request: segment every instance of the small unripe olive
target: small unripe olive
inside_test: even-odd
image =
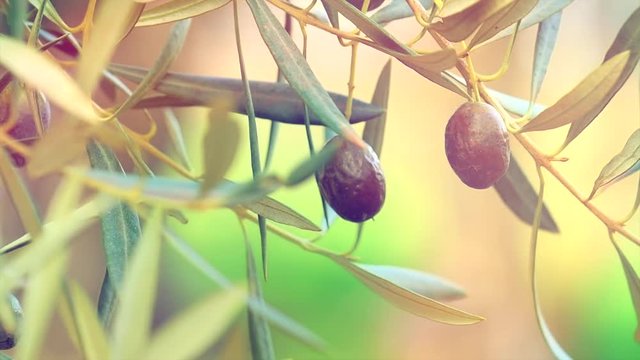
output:
[[[36,124],[25,94],[21,93],[16,101],[17,105],[16,123],[6,132],[15,139],[20,141],[25,144],[30,145],[38,138],[38,133]],[[13,97],[9,87],[0,93],[0,126],[8,121],[11,115],[12,97]],[[42,93],[38,92],[36,97],[43,127],[46,130],[49,126],[51,118],[51,108],[49,103]],[[12,149],[6,149],[12,158],[14,165],[18,167],[22,167],[26,164],[26,160],[22,155],[11,150]]]
[[[367,11],[370,11],[375,9],[379,7],[384,1],[385,0],[370,0],[369,5]],[[347,0],[348,2],[358,9],[361,10],[364,3],[364,0]]]
[[[499,113],[491,106],[484,103],[470,102],[464,104],[457,109],[448,122],[445,133],[445,151],[449,163],[459,178],[467,185],[473,188],[482,189],[490,187],[506,173],[510,160],[510,152],[507,129]]]
[[[379,212],[385,200],[385,178],[377,155],[370,146],[362,148],[337,136],[329,141],[326,146],[337,145],[337,149],[334,155],[318,172],[318,183],[322,196],[338,215],[347,220],[354,222],[362,222],[371,218]]]

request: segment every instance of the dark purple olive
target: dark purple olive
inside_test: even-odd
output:
[[[9,135],[27,145],[30,145],[38,139],[38,134],[36,124],[27,100],[25,96],[21,96],[17,101],[18,105],[16,121],[14,125],[8,132]],[[11,113],[12,95],[10,92],[11,86],[0,94],[0,125],[8,121]],[[48,101],[43,94],[38,92],[37,100],[43,127],[46,130],[49,126],[51,118],[51,109]],[[21,154],[17,153],[10,149],[7,149],[16,167],[22,167],[26,165],[26,160]]]
[[[362,222],[371,218],[379,212],[385,200],[385,179],[377,156],[371,147],[367,145],[364,149],[340,137],[336,136],[327,143],[336,145],[337,149],[334,155],[318,172],[318,180],[320,191],[323,197],[339,216],[353,222]]]
[[[506,173],[510,160],[510,151],[508,139],[508,133],[500,114],[491,106],[484,103],[470,102],[464,104],[458,108],[449,120],[445,133],[445,150],[449,163],[459,178],[467,185],[473,188],[482,189],[490,187]]]
[[[13,348],[16,344],[17,338],[16,334],[12,332],[8,332],[0,323],[0,350],[5,350]],[[15,317],[17,322],[20,323],[22,320],[22,309],[19,300],[12,294],[10,294],[9,300]]]
[[[375,10],[377,8],[385,1],[383,0],[370,0],[369,5],[367,11]],[[347,0],[349,3],[361,11],[364,0]]]

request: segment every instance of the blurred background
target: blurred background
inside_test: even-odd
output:
[[[321,336],[330,344],[326,354],[319,354],[272,329],[278,359],[551,359],[535,321],[529,274],[529,227],[511,214],[493,189],[478,191],[464,186],[449,167],[444,152],[444,128],[449,117],[463,100],[426,80],[404,65],[393,62],[386,135],[381,158],[387,181],[387,200],[382,212],[365,226],[362,244],[356,254],[362,262],[410,267],[445,277],[464,288],[468,297],[451,304],[487,318],[480,324],[463,327],[443,325],[405,313],[376,296],[344,270],[328,260],[301,250],[270,233],[269,240],[269,281],[263,286],[267,301]],[[539,233],[539,278],[540,301],[550,327],[563,347],[577,359],[640,359],[640,347],[633,339],[636,321],[622,268],[604,226],[549,175],[545,201],[561,230],[560,234]],[[599,64],[623,22],[639,4],[635,1],[577,0],[564,11],[558,42],[538,102],[551,105]],[[638,78],[635,73],[591,126],[562,153],[571,161],[555,164],[583,195],[588,194],[603,165],[620,150],[630,135],[639,125]],[[228,6],[194,19],[187,42],[171,71],[240,78],[233,28],[232,6]],[[241,231],[232,212],[225,210],[188,214],[189,225],[172,224],[173,228],[218,269],[236,281],[245,278],[245,257]],[[178,255],[165,248],[156,317],[157,324],[216,288]],[[309,27],[309,63],[326,89],[346,94],[351,50],[341,47],[334,37]],[[516,96],[528,98],[536,27],[520,32],[508,73],[489,86]],[[277,70],[244,2],[240,2],[243,49],[249,78],[274,82]],[[98,229],[94,228],[75,244],[72,274],[97,298],[104,269]],[[118,50],[114,61],[148,67],[162,48],[170,26],[135,29]],[[304,127],[282,126],[272,171],[284,175],[308,155]],[[387,56],[360,45],[356,74],[355,97],[369,101]],[[273,196],[319,224],[323,213],[314,181],[296,187],[279,191]],[[623,218],[631,208],[638,183],[636,175],[613,186],[597,198],[594,203],[613,218]],[[192,108],[178,111],[196,170],[201,168],[201,145],[207,110]],[[338,220],[319,244],[340,252],[349,249],[355,239],[357,225]],[[504,39],[471,53],[477,69],[483,73],[495,72],[501,63],[508,40]],[[223,358],[238,359],[249,358],[245,318],[241,318],[227,338]],[[251,177],[246,118],[238,115],[233,117],[243,125],[244,137],[228,178],[244,181]],[[42,358],[77,358],[57,320]],[[7,242],[22,234],[10,203],[2,200],[3,234]],[[539,147],[551,151],[561,144],[567,129],[532,135]],[[53,1],[69,23],[75,24],[84,8],[84,1]],[[408,42],[418,31],[413,19],[392,23],[387,29],[400,39]],[[516,142],[512,141],[513,154],[537,187],[533,162]],[[54,178],[32,182],[45,205]],[[270,122],[259,120],[261,151],[265,155]],[[639,265],[639,250],[623,242],[634,265]],[[256,226],[248,227],[256,252],[260,243]],[[323,143],[321,128],[313,130],[317,147]],[[628,227],[637,234],[640,230],[637,214]],[[294,39],[301,44],[301,32],[294,22]],[[127,121],[135,125],[140,113],[132,112]],[[289,230],[311,238],[315,234]],[[158,169],[163,174],[175,176],[171,171]],[[280,20],[285,15],[274,9]]]

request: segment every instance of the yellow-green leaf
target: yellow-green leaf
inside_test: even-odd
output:
[[[602,110],[624,82],[623,71],[630,60],[630,52],[626,51],[611,58],[596,69],[571,91],[528,123],[522,128],[522,132],[546,130],[556,128],[577,121],[584,122],[593,120]]]
[[[469,48],[473,47],[477,44],[481,43],[491,38],[502,30],[516,23],[529,13],[537,4],[540,0],[512,0],[511,3],[503,8],[495,14],[484,21],[469,43]]]
[[[640,342],[640,279],[637,273],[634,269],[631,263],[617,243],[613,240],[612,240],[617,253],[619,257],[622,264],[631,297],[632,302],[636,316],[636,331],[634,336],[636,341]]]
[[[600,188],[610,185],[635,172],[640,170],[640,129],[637,129],[630,137],[621,152],[613,157],[602,170],[595,182],[590,197],[591,199]]]
[[[230,0],[173,0],[156,7],[147,9],[143,12],[135,27],[140,27],[156,25],[172,22],[188,18],[192,18],[220,8],[230,2]]]
[[[84,357],[89,360],[97,360],[108,359],[109,349],[106,334],[97,316],[95,306],[85,291],[73,280],[68,287],[68,293],[71,311],[78,334]]]
[[[212,106],[209,116],[208,128],[204,136],[203,145],[204,172],[201,190],[203,194],[212,188],[222,180],[226,172],[232,164],[240,141],[240,128],[237,122],[229,118],[229,112],[232,105],[232,101],[220,101]]]
[[[507,8],[513,0],[449,0],[440,13],[442,21],[432,24],[431,28],[439,33],[447,39],[454,42],[458,42],[464,40],[474,32],[483,22]]]

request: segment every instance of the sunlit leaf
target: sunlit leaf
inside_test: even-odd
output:
[[[209,116],[208,128],[206,131],[203,142],[204,173],[201,190],[204,194],[222,180],[224,175],[231,165],[235,156],[238,146],[240,138],[240,129],[237,122],[229,118],[228,112],[232,104],[228,102],[220,102],[211,109]]]
[[[553,15],[561,11],[575,0],[540,0],[537,4],[522,20],[518,29],[523,30],[537,24],[547,19]],[[492,38],[483,43],[483,45],[511,35],[515,31],[514,27],[508,27]]]
[[[93,107],[91,100],[60,66],[37,50],[29,47],[23,43],[7,37],[0,34],[0,63],[10,71],[16,77],[23,81],[30,87],[43,92],[47,98],[67,112],[84,120],[94,123],[98,121],[98,116]]]
[[[0,153],[0,173],[9,198],[16,210],[22,224],[27,231],[34,237],[40,234],[41,228],[41,221],[39,212],[29,190],[17,169],[14,166],[6,151],[2,150]]]
[[[599,189],[611,185],[628,176],[640,170],[640,129],[637,129],[630,137],[621,152],[614,156],[605,166],[600,173],[594,184],[593,189],[589,198],[592,198]]]
[[[469,43],[470,48],[492,37],[504,29],[516,23],[529,13],[537,4],[540,0],[512,0],[510,4],[499,11],[484,21]]]
[[[241,206],[272,221],[282,224],[293,226],[301,229],[313,231],[321,231],[312,221],[285,205],[269,197],[266,197],[256,202],[245,203]]]
[[[535,101],[537,97],[546,74],[548,65],[556,43],[562,13],[561,11],[552,15],[548,18],[542,21],[538,26],[538,30],[536,40],[534,60],[532,75],[531,101]]]
[[[340,257],[335,257],[332,259],[348,270],[368,287],[375,292],[399,308],[419,316],[443,323],[455,325],[460,325],[473,324],[483,320],[483,318],[454,308],[422,295],[370,272],[364,267]]]
[[[624,83],[626,78],[623,72],[629,61],[637,61],[637,59],[630,59],[630,51],[625,51],[608,60],[590,74],[571,91],[528,123],[522,128],[523,132],[553,129],[570,123],[579,122],[582,128],[586,127],[601,111]],[[566,142],[570,141],[568,137]]]
[[[163,77],[169,68],[180,53],[185,41],[190,28],[191,23],[190,19],[178,21],[173,27],[170,32],[166,43],[162,51],[156,59],[152,66],[141,80],[134,91],[116,111],[112,116],[115,117],[119,113],[126,110],[139,101],[145,94],[154,89],[156,85]]]
[[[391,0],[388,4],[384,6],[370,17],[372,21],[376,22],[382,25],[384,25],[392,21],[406,18],[415,16],[413,12],[405,0]],[[418,0],[417,2],[421,4],[425,9],[430,9],[434,1],[430,0]]]
[[[480,25],[493,16],[507,9],[514,0],[449,0],[446,4],[439,15],[443,21],[432,24],[431,28],[439,33],[447,39],[454,42],[458,42],[464,40],[474,32]]]
[[[161,235],[164,216],[162,211],[156,207],[145,224],[145,228],[123,283],[121,300],[114,321],[114,329],[111,347],[113,354],[113,358],[120,359],[137,358],[144,353],[149,337],[158,281],[162,239]]]
[[[250,306],[248,309],[248,322],[250,341],[252,356],[255,359],[261,359],[268,360],[276,358],[273,342],[269,325],[264,317],[256,313]],[[260,281],[256,271],[255,261],[250,242],[245,238],[247,268],[247,274],[249,293],[255,302],[260,302],[264,303]]]
[[[530,182],[521,169],[516,160],[512,157],[506,174],[493,185],[502,200],[513,213],[520,219],[528,224],[533,224],[536,205],[539,197]],[[546,205],[543,205],[540,228],[555,233],[560,232]]]
[[[173,0],[156,7],[146,9],[142,14],[138,20],[136,27],[152,26],[194,17],[201,15],[219,8],[230,2],[230,0]]]
[[[356,264],[361,268],[374,275],[420,295],[434,299],[444,301],[460,299],[465,297],[464,291],[458,286],[445,279],[434,275],[411,269],[403,268],[394,266],[382,265]]]
[[[363,132],[363,140],[367,142],[374,150],[380,158],[383,142],[386,122],[390,83],[391,69],[391,61],[389,60],[385,65],[379,76],[371,103],[385,109],[385,112],[378,117],[366,123]]]
[[[321,349],[325,345],[323,340],[306,328],[294,320],[264,302],[249,298],[247,303],[253,311],[267,319],[273,325],[278,328],[289,336],[316,349]],[[165,227],[163,234],[172,248],[185,258],[188,262],[209,279],[215,283],[227,289],[231,288],[232,284],[225,276],[216,269],[196,251],[192,248],[182,239]]]
[[[154,334],[143,353],[142,359],[186,359],[184,360],[199,358],[203,352],[220,338],[242,310],[246,294],[245,290],[239,287],[235,287],[209,296],[186,309],[169,320]],[[181,339],[178,345],[176,339]]]
[[[76,282],[72,281],[69,286],[68,290],[74,322],[79,335],[83,353],[86,359],[93,360],[108,359],[109,348],[106,335],[99,320],[95,311],[95,307],[88,295]]]
[[[622,264],[625,275],[629,289],[636,316],[636,331],[634,336],[636,341],[640,342],[640,279],[637,273],[633,267],[631,263],[627,258],[622,250],[616,242],[613,239],[612,241]]]
[[[189,106],[209,106],[216,98],[233,96],[236,100],[234,111],[239,113],[246,114],[246,101],[242,89],[242,83],[240,79],[223,78],[174,73],[167,73],[155,89],[170,96],[152,97],[143,100],[135,107],[144,108]],[[249,81],[255,113],[257,117],[290,124],[304,124],[304,104],[293,88],[285,83],[253,81]],[[383,109],[355,99],[353,103],[353,112],[349,122],[354,123],[368,120],[381,114]],[[115,74],[131,81],[138,82],[146,75],[146,69],[124,65],[111,65],[110,69]],[[329,95],[337,107],[342,111],[346,110],[347,96],[329,92]],[[311,125],[321,125],[325,124],[311,111],[310,115]]]

